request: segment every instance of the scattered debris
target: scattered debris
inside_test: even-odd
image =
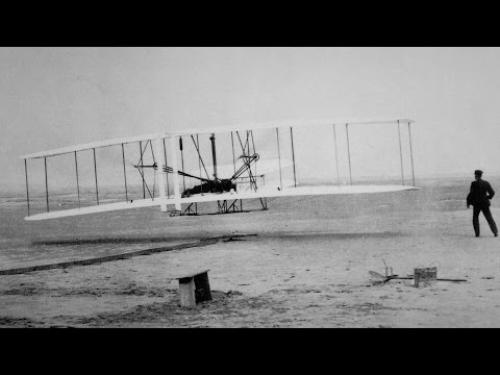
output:
[[[458,279],[442,278],[432,277],[433,274],[437,276],[437,268],[435,267],[428,269],[415,269],[415,274],[417,274],[418,282],[416,280],[414,275],[409,275],[405,277],[401,277],[396,274],[393,274],[392,267],[385,266],[385,276],[377,272],[373,271],[369,271],[370,275],[376,279],[371,282],[375,285],[378,284],[384,284],[391,280],[415,280],[415,286],[418,287],[419,283],[424,279],[426,284],[430,280],[440,281],[455,282],[467,282],[467,279]],[[416,270],[425,270],[423,273]],[[426,278],[426,275],[431,277]],[[435,273],[433,272],[435,268]],[[422,279],[422,275],[424,276]]]
[[[240,292],[235,290],[228,290],[230,291],[226,292],[226,296],[239,296],[244,294]]]
[[[369,271],[369,274],[375,278],[377,280],[373,281],[373,284],[380,284],[385,283],[391,280],[392,279],[414,279],[412,278],[402,278],[400,277],[396,274],[387,274],[387,272],[385,276],[377,272],[373,271]],[[386,270],[387,271],[387,267]]]
[[[172,217],[181,216],[182,212],[179,210],[172,210],[171,212],[170,210],[169,216]]]
[[[437,277],[437,267],[430,267],[426,268],[415,268],[414,271],[414,286],[418,288],[421,284],[424,286],[430,285],[433,281],[436,281]]]
[[[392,267],[388,267],[384,259],[382,259],[382,261],[385,267],[385,277],[389,277],[387,276],[393,275],[393,271]]]
[[[466,282],[469,280],[465,279],[459,279],[441,278],[437,278],[434,280],[439,281],[456,282]],[[414,278],[413,275],[408,275],[407,279],[412,279]]]

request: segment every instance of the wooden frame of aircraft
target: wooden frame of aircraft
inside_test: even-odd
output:
[[[242,200],[259,199],[262,209],[268,209],[267,198],[297,196],[376,193],[402,191],[415,189],[415,180],[411,126],[414,121],[409,119],[390,120],[360,121],[334,121],[330,120],[251,124],[238,126],[188,130],[114,139],[66,147],[22,156],[25,166],[26,194],[28,213],[24,220],[32,221],[58,218],[118,210],[146,207],[159,206],[162,211],[167,211],[169,206],[173,207],[171,215],[198,214],[198,203],[217,202],[218,213],[225,213],[242,211]],[[393,125],[397,127],[401,173],[401,184],[353,184],[351,158],[351,142],[349,138],[349,130],[351,126],[368,126],[370,125]],[[297,182],[296,155],[294,147],[294,128],[317,127],[331,127],[333,153],[331,159],[335,161],[337,184],[323,184],[316,186],[303,186]],[[51,210],[49,198],[47,159],[69,154],[73,154],[75,170],[75,182],[78,204],[76,208],[57,210]],[[112,147],[121,147],[122,163],[123,177],[124,195],[121,201],[109,203],[100,201],[96,149]],[[45,188],[45,212],[32,214],[30,204],[28,160],[42,159],[44,164]],[[81,151],[92,151],[96,204],[82,207],[80,200],[80,189],[78,156]],[[139,150],[138,160],[133,166],[139,173],[142,183],[142,199],[130,199],[127,182],[125,146],[137,142]],[[277,158],[260,167],[260,175],[257,169],[263,162],[256,150],[254,131],[265,130],[274,132]],[[222,179],[218,169],[216,134],[230,135],[232,156],[231,174]],[[345,127],[348,170],[348,184],[338,184],[339,176],[339,161],[337,129],[340,125]],[[407,125],[411,166],[411,185],[406,183],[404,176],[401,125]],[[184,145],[186,141],[194,146],[194,155],[198,163],[198,172],[188,171],[184,168]],[[289,135],[291,160],[283,159],[279,133]],[[210,141],[211,163],[204,158],[201,149],[200,136],[208,136]],[[265,185],[265,174],[261,171],[274,169],[278,172],[279,178],[274,185]],[[293,182],[284,182],[282,173],[285,166],[293,170]],[[153,185],[151,190],[144,173],[149,169],[154,171]],[[195,185],[187,188],[185,180],[196,181]],[[149,165],[145,158],[150,152],[151,156]],[[240,189],[244,184],[247,189]],[[208,172],[212,166],[212,173]]]

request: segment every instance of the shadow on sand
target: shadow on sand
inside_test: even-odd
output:
[[[309,239],[312,237],[316,238],[347,239],[353,239],[376,238],[388,238],[401,237],[406,235],[401,232],[394,232],[390,231],[380,232],[317,232],[305,231],[303,232],[292,231],[288,232],[267,233],[259,234],[258,238],[275,238],[298,239]]]
[[[182,235],[165,237],[167,236],[150,236],[120,237],[81,238],[73,238],[53,240],[34,240],[30,243],[33,245],[44,245],[48,246],[59,245],[63,246],[74,245],[88,245],[111,244],[137,244],[158,243],[162,243],[182,240],[185,241],[201,241],[221,239],[222,240],[234,240],[258,235],[254,234],[225,234],[227,235],[211,236],[188,236]]]
[[[111,244],[118,244],[122,243],[126,244],[147,243],[153,243],[168,242],[181,239],[181,238],[169,237],[104,237],[100,238],[72,238],[68,239],[48,240],[35,240],[30,243],[33,245],[86,245]],[[182,239],[187,239],[185,237]]]
[[[257,234],[253,233],[243,234],[230,234],[219,236],[172,236],[168,237],[162,236],[157,237],[153,236],[147,237],[143,236],[135,237],[112,237],[90,238],[76,238],[53,240],[35,240],[30,243],[33,245],[44,245],[49,246],[58,245],[62,246],[75,245],[121,244],[161,243],[182,240],[196,240],[223,239],[233,240],[251,237],[262,238],[283,238],[310,239],[311,237],[318,238],[347,239],[386,238],[402,237],[406,235],[401,232],[383,231],[385,232],[317,232],[305,231],[301,232],[293,231],[282,231]]]

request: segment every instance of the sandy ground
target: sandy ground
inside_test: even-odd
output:
[[[395,196],[361,197],[340,201],[333,197],[272,201],[271,210],[216,216],[166,218],[156,211],[138,212],[155,224],[148,230],[151,238],[171,243],[187,236],[198,238],[211,234],[257,234],[238,240],[138,257],[107,263],[0,277],[0,327],[49,327],[53,326],[96,327],[500,327],[500,240],[493,237],[482,217],[482,237],[474,238],[471,226],[471,211],[465,209],[463,200],[424,189],[418,193],[408,192]],[[200,304],[194,309],[180,308],[176,281],[172,275],[200,268],[208,268],[214,300]],[[382,285],[373,285],[368,270],[384,273],[384,260],[400,276],[412,274],[415,267],[437,266],[439,278],[467,278],[467,283],[437,282],[430,286],[415,288],[410,280],[394,280]],[[137,245],[109,244],[105,241],[97,246],[104,252],[107,247],[129,249]],[[86,254],[97,245],[88,242],[71,247]],[[500,210],[493,206],[493,215],[499,220]],[[40,228],[31,227],[32,232],[41,233]],[[168,231],[172,237],[159,238]]]

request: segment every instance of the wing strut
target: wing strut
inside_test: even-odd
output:
[[[178,170],[177,153],[175,145],[175,138],[170,136],[169,141],[169,148],[171,153],[173,184],[175,204],[175,209],[179,212],[181,209],[181,204],[179,200],[181,196],[180,196],[178,176]]]
[[[149,140],[150,148],[152,156],[153,164],[156,164],[155,153],[154,155],[153,145],[151,140]]]
[[[165,164],[165,169],[166,167],[168,162],[167,161],[167,155],[165,142],[165,138],[162,139],[163,147],[164,158]],[[166,175],[167,193],[167,197],[171,196],[170,195],[169,185],[169,181],[168,172]]]
[[[141,177],[142,182],[143,194],[143,199],[146,199],[146,189],[150,197],[150,198],[154,200],[155,196],[154,197],[156,185],[156,173],[153,177],[153,182],[152,193],[149,186],[146,182],[146,180],[144,172],[144,168],[150,168],[157,169],[156,157],[155,157],[152,143],[152,139],[146,141],[144,148],[142,148],[142,141],[139,141],[140,151],[140,157],[138,165],[134,165]],[[149,144],[151,152],[152,153],[153,163],[152,165],[144,165],[144,155]]]
[[[161,201],[160,208],[161,212],[167,212],[167,205],[164,199],[169,197],[166,194],[166,185],[165,187],[167,173],[165,172],[163,168],[165,165],[165,156],[163,152],[164,138],[158,138],[154,140],[155,148],[154,152],[155,158],[154,164],[158,167],[154,169],[154,180],[155,184],[158,177],[158,194]],[[154,187],[153,189],[153,195],[155,192]],[[153,141],[151,144],[153,150]]]
[[[27,201],[28,217],[30,214],[30,202],[29,195],[28,178],[27,160],[28,159],[24,159],[25,170],[26,188],[26,197]]]
[[[209,176],[204,164],[204,163],[201,157],[199,146],[199,136],[200,135],[196,134],[196,142],[195,140],[192,134],[191,137],[191,138],[195,146],[198,155],[199,173],[201,178],[202,174],[201,167],[203,164],[203,168],[205,172],[205,174],[209,179]],[[201,184],[201,194],[203,194],[203,184]],[[195,206],[197,213],[197,203]]]
[[[336,125],[334,124],[332,124],[333,134],[334,145],[335,157],[335,162],[337,179],[337,183],[340,183],[339,167],[338,154],[337,136],[336,133]]]
[[[213,165],[214,171],[214,175],[213,175],[215,180],[218,180],[217,169],[216,149],[215,138],[215,133],[212,133],[210,137],[212,152]]]
[[[44,162],[45,178],[46,196],[46,202],[47,212],[49,212],[49,202],[48,185],[47,168],[47,159],[48,158],[44,157]]]
[[[242,149],[243,154],[246,154],[247,152],[248,136],[248,131],[245,132],[247,132],[247,136],[246,141],[244,146],[242,143],[240,138],[240,142]],[[239,135],[239,132],[236,133]],[[249,155],[249,150],[248,153]]]
[[[197,133],[196,136],[196,144],[194,138],[191,134],[191,138],[193,142],[194,144],[195,142],[195,147],[197,151],[198,155],[199,173],[201,178],[202,173],[201,170],[202,161],[199,149],[199,137]],[[203,194],[203,185],[201,185],[201,194]],[[197,211],[197,204],[196,202],[195,207],[196,213]],[[205,173],[206,171],[206,169],[205,168]],[[203,166],[204,168],[204,163]],[[207,174],[208,177],[208,174],[206,173]]]
[[[155,173],[153,173],[153,178],[152,199],[153,201],[155,197],[155,193],[157,174]],[[150,139],[149,141],[150,147],[152,154],[153,161],[153,165],[156,165],[156,162],[154,154],[153,145],[152,141]]]
[[[254,191],[257,191],[257,184],[253,175],[250,164],[252,156],[246,154],[246,149],[248,142],[248,131],[247,134],[247,141],[244,146],[238,131],[236,131],[236,134],[238,138],[238,140],[242,149],[243,155],[240,157],[243,158],[244,162],[247,166],[248,175],[250,182],[250,186],[253,187]]]
[[[123,143],[121,144],[122,152],[123,172],[124,174],[124,183],[125,191],[126,201],[128,201],[128,195],[127,182],[126,173],[125,158],[124,145]]]
[[[249,134],[250,136],[250,131],[247,130],[246,133],[246,141],[245,145],[247,150],[247,154],[250,155],[250,141]]]
[[[202,165],[204,170],[207,178],[208,179],[210,178],[208,172],[202,159],[199,144],[199,137],[197,133],[196,136],[196,142],[193,136],[192,134],[191,137],[191,138],[196,149],[198,155],[200,172],[200,178],[201,176],[201,167]]]
[[[138,171],[141,176],[142,179],[144,183],[144,199],[146,199],[145,196],[145,190],[147,189],[149,195],[154,201],[154,192],[153,190],[153,195],[151,192],[149,188],[149,187],[145,181],[144,173],[142,169],[143,168],[138,168]]]
[[[347,123],[345,124],[346,128],[347,147],[348,159],[349,171],[349,175],[350,185],[352,185],[352,174],[351,167],[350,148],[349,137],[348,126],[349,124]]]
[[[409,144],[410,150],[411,163],[412,175],[412,185],[415,186],[415,182],[414,165],[413,154],[412,145],[411,128],[411,124],[412,123],[408,122]]]
[[[144,199],[146,199],[145,184],[144,176],[143,173],[140,172],[140,173],[142,180],[143,200]],[[140,151],[140,164],[142,167],[143,163],[143,156],[142,141],[139,141]]]
[[[400,122],[398,119],[397,122],[398,137],[399,145],[400,162],[401,170],[401,175],[402,185],[404,185],[404,176],[403,161],[402,150],[401,137],[400,126]]]
[[[234,140],[233,131],[231,131],[231,139],[232,151],[233,169],[233,173],[236,172],[236,164],[235,157]]]
[[[99,201],[98,186],[97,170],[96,163],[96,157],[95,148],[93,148],[93,153],[94,165],[95,183],[96,189],[96,193],[97,205],[99,205]]]
[[[76,180],[77,194],[78,202],[78,206],[80,209],[81,205],[80,199],[79,180],[78,168],[77,155],[77,151],[74,151],[75,166]]]
[[[279,166],[280,185],[280,190],[283,190],[282,178],[281,161],[280,151],[279,134],[279,129],[280,128],[276,127],[277,145],[278,156]]]
[[[250,130],[250,134],[252,142],[253,154],[256,154],[255,143],[253,134],[253,130]],[[254,173],[257,177],[257,163],[255,163],[254,166]]]
[[[181,135],[179,138],[179,146],[181,153],[181,166],[183,171],[185,170],[184,165],[183,148],[183,140]],[[187,190],[186,189],[185,184],[185,176],[183,175],[182,179],[183,187],[183,191]]]
[[[294,180],[294,187],[296,187],[297,186],[296,175],[295,156],[294,151],[293,132],[293,128],[291,126],[290,128],[291,145],[292,155],[293,168]]]

